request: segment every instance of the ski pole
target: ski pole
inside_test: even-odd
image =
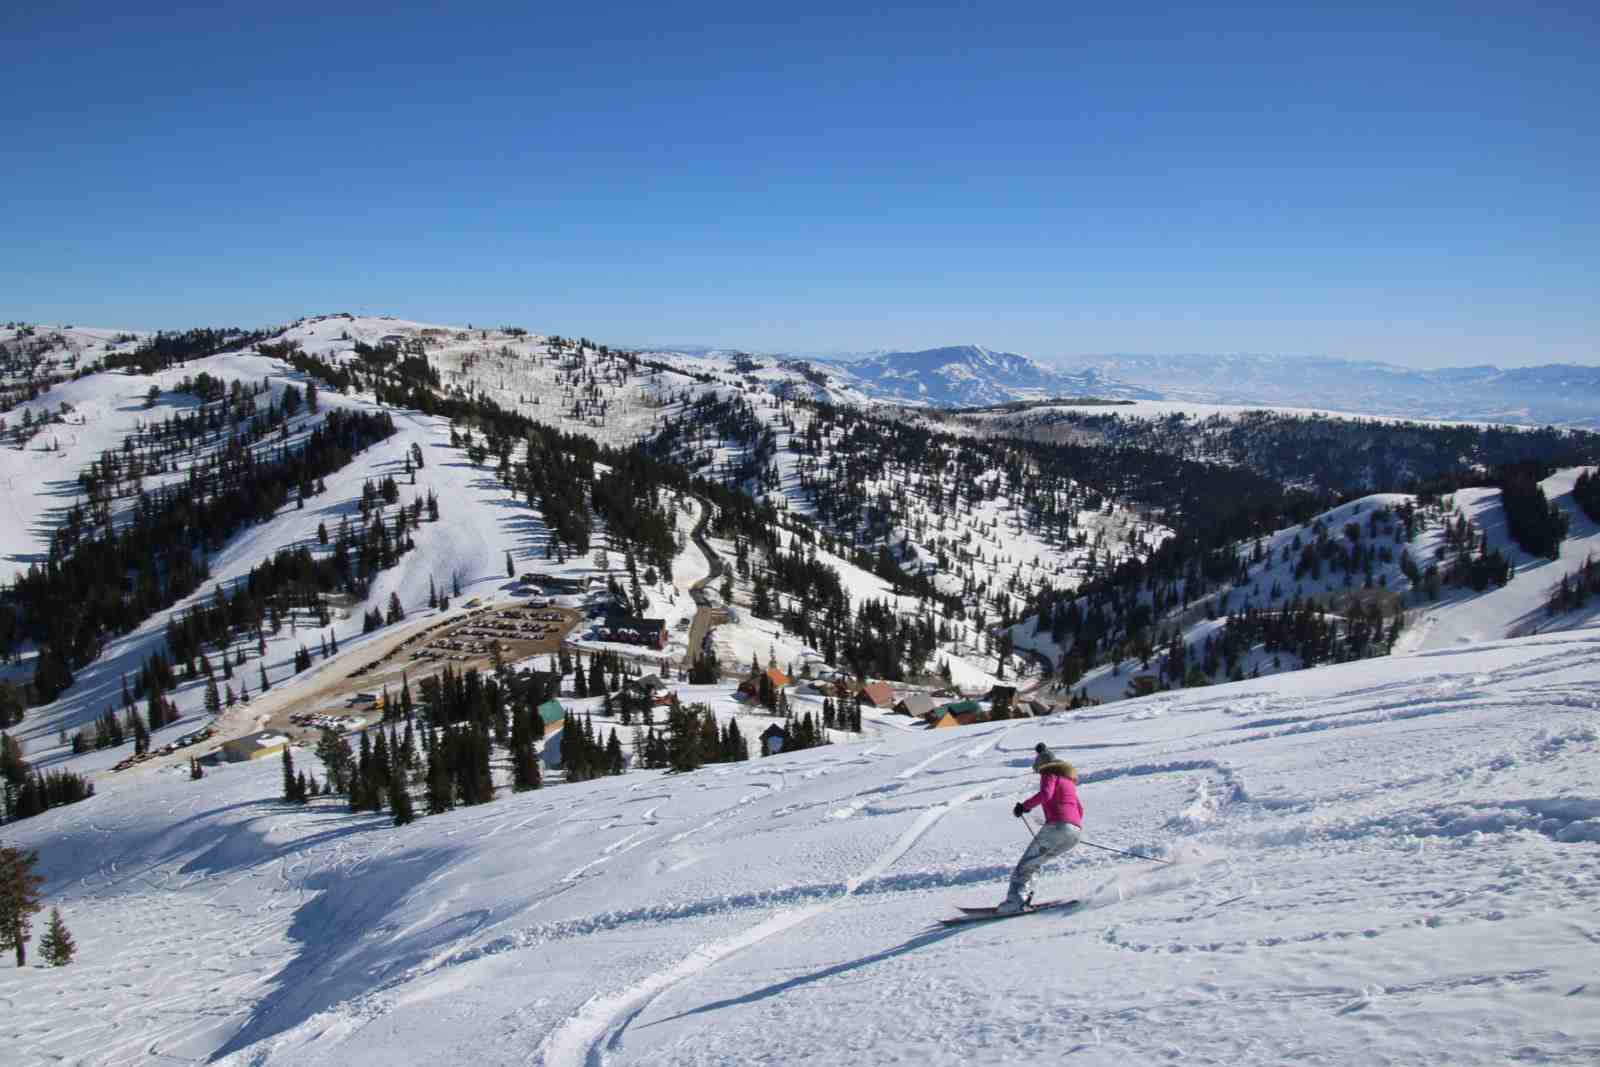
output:
[[[1166,865],[1175,865],[1174,861],[1164,860],[1134,852],[1117,849],[1080,839],[1079,843],[1087,846],[1130,857]]]

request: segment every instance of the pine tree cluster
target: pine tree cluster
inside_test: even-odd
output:
[[[1564,576],[1552,589],[1546,601],[1546,612],[1553,616],[1581,609],[1587,606],[1590,598],[1600,593],[1600,569],[1592,555],[1574,571]]]
[[[1593,470],[1585,470],[1577,477],[1573,491],[1573,498],[1585,514],[1594,522],[1600,523],[1600,473]]]
[[[0,731],[0,820],[20,819],[35,816],[51,808],[73,803],[93,796],[95,792],[93,782],[83,775],[64,769],[41,771],[34,769],[24,757],[21,743],[6,733]]]
[[[1526,553],[1550,559],[1559,559],[1561,543],[1568,531],[1568,519],[1565,511],[1548,500],[1538,481],[1550,473],[1548,468],[1532,462],[1507,466],[1501,473],[1501,500],[1509,532]]]

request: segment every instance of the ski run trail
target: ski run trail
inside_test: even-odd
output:
[[[65,969],[0,964],[0,1033],[6,1064],[380,1065],[431,1062],[545,1065],[916,1064],[1472,1064],[1600,1062],[1600,630],[1592,628],[1453,647],[1144,698],[1050,717],[923,732],[891,730],[861,742],[678,774],[645,772],[514,795],[398,828],[326,798],[299,809],[279,803],[279,763],[225,767],[194,783],[178,772],[148,772],[84,802],[5,828],[5,844],[40,848],[48,902],[60,905],[80,956]],[[1034,788],[1029,763],[1039,740],[1079,767],[1088,841],[1171,860],[1169,867],[1081,847],[1045,868],[1039,895],[1084,900],[1071,911],[944,929],[956,906],[995,903],[1029,833],[1009,808]]]

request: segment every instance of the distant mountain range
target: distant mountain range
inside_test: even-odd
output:
[[[1221,403],[1327,408],[1374,415],[1600,428],[1600,367],[1563,364],[1508,369],[1482,365],[1423,370],[1379,362],[1313,357],[1184,354],[1180,355],[1111,355],[1076,361],[1069,373],[1093,372],[1160,392],[1168,399]]]
[[[1517,368],[1477,365],[1424,370],[1380,362],[1336,358],[1238,354],[1110,355],[1087,357],[1052,365],[1024,355],[967,344],[914,351],[879,351],[821,355],[796,352],[739,358],[731,349],[672,345],[670,351],[758,364],[771,368],[770,377],[795,376],[794,382],[768,382],[781,390],[844,403],[875,402],[941,407],[981,406],[1058,397],[1090,397],[1127,400],[1156,399],[1232,405],[1313,408],[1363,415],[1600,429],[1600,367],[1564,364]]]
[[[1090,396],[1115,399],[1156,399],[1160,392],[1123,382],[1092,367],[1070,372],[1047,366],[1027,356],[991,350],[975,344],[905,352],[886,352],[853,359],[815,359],[807,361],[848,377],[859,390],[874,399],[942,407],[982,406],[1019,400]]]

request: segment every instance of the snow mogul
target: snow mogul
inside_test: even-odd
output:
[[[1032,899],[1034,883],[1045,862],[1064,854],[1080,843],[1083,809],[1077,794],[1077,773],[1070,763],[1057,757],[1042,741],[1036,747],[1032,770],[1040,774],[1040,786],[1036,794],[1014,806],[1012,815],[1021,819],[1034,807],[1042,807],[1045,823],[1033,838],[1019,860],[1011,876],[1007,896],[995,911],[996,916],[1014,915],[1023,911]]]

